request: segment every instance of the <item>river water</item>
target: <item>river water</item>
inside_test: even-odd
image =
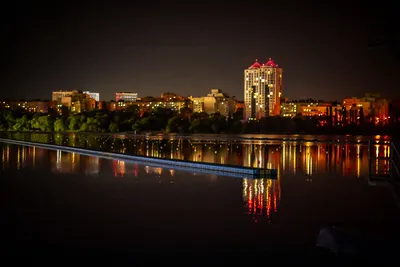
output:
[[[305,247],[314,246],[319,228],[329,224],[340,225],[353,235],[364,238],[375,244],[389,244],[398,240],[399,211],[388,186],[372,186],[368,181],[370,173],[383,175],[389,172],[388,160],[373,161],[373,168],[369,167],[368,155],[372,154],[383,157],[389,153],[390,146],[385,141],[369,146],[362,139],[344,143],[314,141],[316,138],[292,138],[286,141],[269,139],[243,140],[239,138],[179,138],[108,136],[101,136],[24,134],[17,137],[21,140],[39,141],[101,150],[150,156],[248,166],[275,168],[279,171],[277,179],[265,179],[235,178],[156,167],[118,160],[109,160],[52,150],[0,143],[1,160],[1,233],[3,245],[8,247],[7,256],[25,254],[37,261],[47,259],[48,254],[69,258],[83,257],[89,262],[102,261],[105,256],[114,261],[122,260],[131,262],[140,257],[150,261],[157,255],[165,257],[196,255],[193,258],[201,258],[208,253],[241,257],[250,263],[248,256],[260,250],[301,251]]]

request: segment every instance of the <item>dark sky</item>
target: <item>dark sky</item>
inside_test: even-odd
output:
[[[305,97],[329,100],[340,99],[347,96],[358,96],[369,91],[378,91],[387,96],[392,96],[400,94],[398,86],[400,55],[398,47],[399,17],[395,2],[376,1],[369,5],[346,1],[300,1],[289,4],[277,1],[214,3],[195,1],[189,4],[168,2],[160,5],[155,1],[144,1],[132,4],[117,4],[116,0],[105,4],[58,4],[50,5],[18,4],[2,9],[2,61],[1,98],[30,99],[35,98],[50,99],[52,90],[61,89],[89,88],[99,93],[103,100],[115,99],[115,91],[137,91],[140,96],[157,95],[169,91],[184,95],[205,95],[212,88],[218,88],[243,100],[243,70],[254,62],[255,57],[264,62],[271,56],[284,70],[284,96],[294,99]],[[318,2],[334,2],[334,5]]]

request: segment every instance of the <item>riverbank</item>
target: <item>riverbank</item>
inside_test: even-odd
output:
[[[68,131],[64,132],[44,131],[0,131],[0,136],[6,136],[10,134],[36,134],[69,135],[83,135],[102,136],[123,137],[146,138],[171,138],[194,139],[204,138],[204,140],[213,140],[217,139],[236,140],[290,140],[321,141],[349,140],[357,141],[362,140],[366,141],[369,140],[382,139],[389,140],[397,138],[396,136],[386,135],[360,135],[338,134],[333,133],[327,134],[317,134],[295,133],[250,133],[237,134],[223,133],[216,134],[212,133],[183,134],[175,133],[156,132],[136,133],[133,131],[128,131],[115,133],[103,132],[92,132]]]

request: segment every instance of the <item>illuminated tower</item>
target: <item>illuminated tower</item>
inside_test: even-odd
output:
[[[254,64],[244,71],[244,101],[245,106],[244,119],[259,119],[265,116],[275,116],[280,115],[280,100],[282,92],[282,70],[271,58],[264,64],[260,64],[257,59]]]

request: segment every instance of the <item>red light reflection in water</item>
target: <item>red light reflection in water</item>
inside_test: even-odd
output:
[[[269,220],[273,212],[277,212],[277,207],[280,200],[280,184],[279,180],[263,179],[252,179],[245,178],[243,181],[243,200],[245,203],[246,213],[250,215],[257,216],[266,216]],[[255,223],[259,221],[255,219]]]
[[[137,164],[135,164],[133,169],[133,173],[135,177],[137,177],[139,173],[139,165]]]
[[[113,168],[114,176],[117,177],[124,177],[125,173],[125,161],[115,160],[113,162]]]

